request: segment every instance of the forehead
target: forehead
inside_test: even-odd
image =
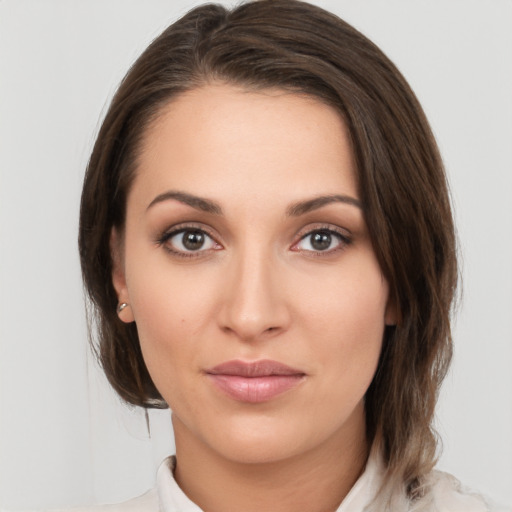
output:
[[[164,107],[158,117],[146,131],[139,157],[134,187],[148,196],[159,194],[166,188],[192,191],[200,195],[235,198],[251,197],[272,194],[284,198],[294,199],[315,194],[343,193],[357,197],[355,168],[347,130],[339,113],[331,107],[311,97],[278,90],[251,91],[230,85],[216,84],[192,90],[177,97]]]

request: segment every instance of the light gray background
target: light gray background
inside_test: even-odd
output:
[[[15,509],[67,506],[96,501],[118,501],[139,494],[152,485],[158,462],[173,449],[168,412],[151,413],[152,438],[148,440],[143,413],[121,406],[88,355],[76,242],[78,204],[83,172],[106,102],[132,61],[163,28],[198,2],[162,0],[0,0],[0,503],[1,507]],[[431,121],[445,159],[452,188],[463,259],[464,298],[455,327],[455,362],[440,401],[438,424],[445,448],[438,466],[457,475],[462,481],[504,502],[512,503],[512,29],[512,1],[506,0],[327,0],[314,2],[337,13],[375,41],[392,58],[413,86]]]

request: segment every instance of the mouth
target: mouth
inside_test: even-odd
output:
[[[205,371],[206,374],[216,388],[231,398],[241,402],[254,403],[266,402],[297,386],[306,376],[305,372],[273,360],[262,360],[251,362],[237,360],[225,362]]]

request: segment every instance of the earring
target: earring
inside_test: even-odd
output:
[[[118,314],[122,312],[125,308],[129,306],[129,304],[127,303],[120,303],[117,308],[117,312]]]

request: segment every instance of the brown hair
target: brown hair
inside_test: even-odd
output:
[[[139,57],[120,85],[99,132],[86,173],[80,211],[79,248],[84,281],[97,322],[99,359],[110,382],[125,401],[145,407],[166,407],[147,370],[142,357],[135,324],[123,324],[116,315],[117,298],[112,284],[109,240],[112,227],[123,228],[127,195],[136,170],[137,152],[146,129],[172,97],[212,81],[221,81],[258,89],[269,87],[304,93],[329,104],[339,112],[348,127],[357,164],[360,195],[373,247],[390,287],[399,315],[397,326],[387,328],[378,369],[365,398],[368,438],[379,441],[389,476],[401,481],[411,496],[417,494],[423,477],[433,468],[436,451],[436,440],[432,422],[438,391],[451,357],[450,312],[457,279],[454,230],[446,181],[441,158],[424,113],[408,84],[388,58],[369,40],[337,16],[298,0],[261,0],[244,4],[230,11],[221,6],[209,4],[194,9],[164,31]]]

